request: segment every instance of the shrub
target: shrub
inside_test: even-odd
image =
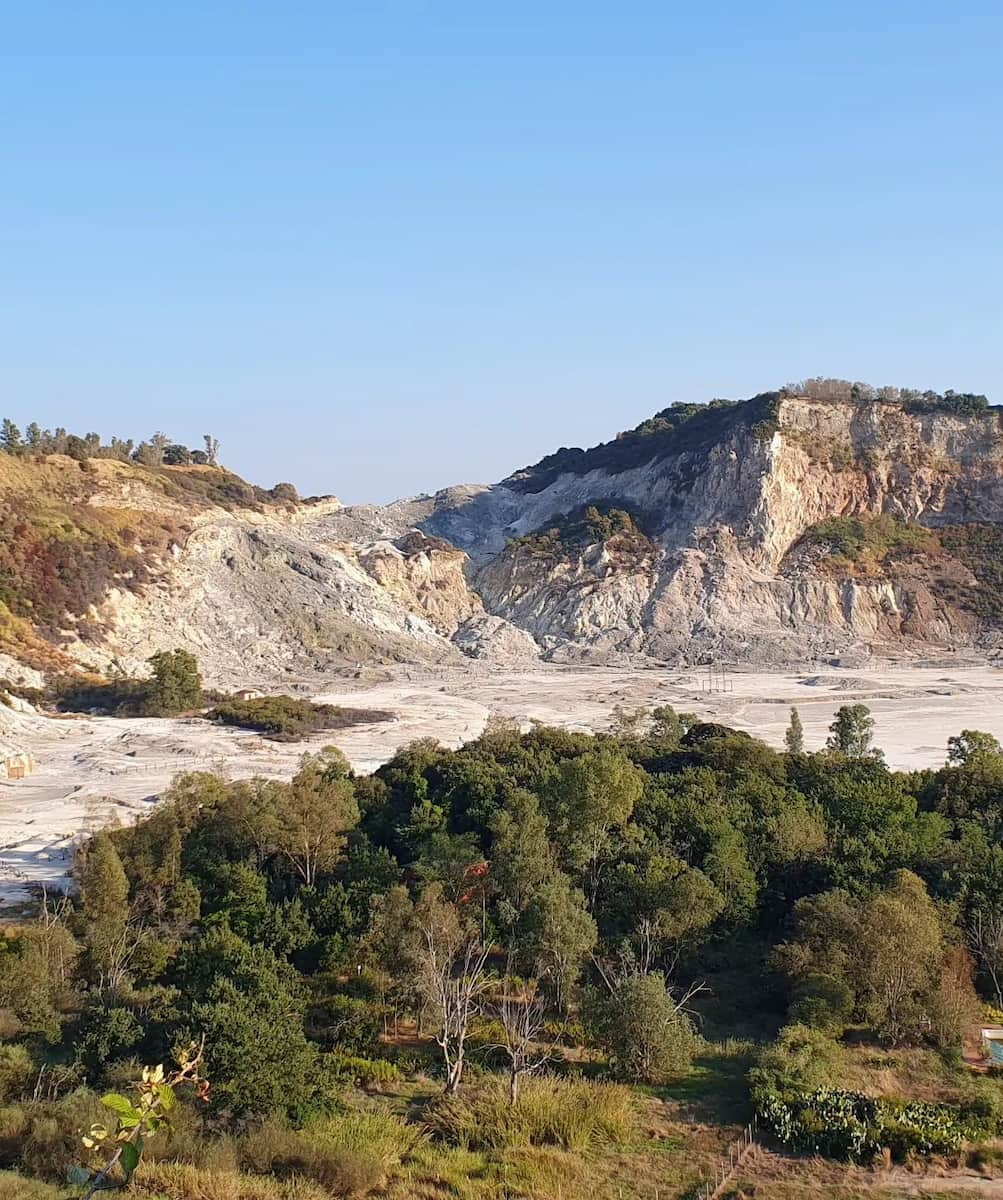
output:
[[[35,1078],[36,1069],[27,1048],[20,1044],[0,1045],[0,1105],[21,1098]]]
[[[612,992],[593,990],[586,1003],[587,1017],[597,1041],[606,1050],[612,1070],[620,1077],[633,1081],[659,1083],[689,1071],[698,1042],[697,1036],[689,1016],[677,1007],[660,974],[635,972],[617,981]]]
[[[343,1054],[357,1054],[366,1052],[377,1043],[382,1027],[383,1010],[379,1005],[369,1000],[339,993],[326,998],[323,1004],[317,1005],[311,1012],[312,1035]]]
[[[842,1048],[826,1032],[801,1024],[792,1024],[781,1029],[774,1044],[761,1052],[757,1064],[749,1071],[749,1084],[754,1096],[783,1095],[813,1090],[832,1080],[842,1064]]]
[[[820,972],[810,972],[797,985],[790,1011],[792,1022],[839,1033],[844,1029],[852,1014],[855,1000],[853,991],[843,979]]]
[[[965,1142],[995,1133],[995,1118],[983,1107],[913,1101],[907,1102],[871,1098],[859,1093],[823,1088],[783,1098],[779,1095],[759,1096],[756,1109],[763,1124],[784,1147],[799,1153],[815,1153],[842,1159],[865,1160],[886,1149],[899,1161],[911,1154],[926,1155],[956,1153]]]
[[[602,1145],[624,1143],[630,1139],[636,1121],[629,1089],[615,1084],[541,1077],[524,1080],[517,1105],[510,1106],[506,1082],[495,1075],[467,1089],[461,1094],[441,1097],[426,1110],[425,1119],[433,1134],[464,1149],[495,1149],[518,1146],[554,1146],[583,1153]]]
[[[80,1159],[80,1131],[105,1118],[107,1114],[93,1093],[80,1091],[68,1095],[61,1100],[26,1104],[17,1108],[4,1110],[3,1120],[0,1124],[0,1149],[5,1165],[17,1166],[32,1175],[47,1179],[64,1180],[69,1167]],[[14,1158],[8,1157],[7,1149],[13,1143]]]
[[[215,706],[206,715],[209,720],[258,731],[278,741],[293,741],[324,730],[349,728],[354,725],[389,720],[393,714],[384,711],[346,708],[321,704],[284,695],[247,699],[229,699]]]
[[[227,1170],[203,1169],[190,1164],[163,1162],[143,1163],[134,1177],[130,1193],[153,1200],[161,1200],[165,1197],[204,1200],[330,1200],[330,1192],[312,1181],[301,1179],[278,1180],[259,1178]]]
[[[860,562],[866,555],[880,561],[891,555],[929,549],[935,542],[934,533],[922,526],[907,522],[898,516],[880,515],[876,516],[853,515],[829,518],[811,527],[804,536],[803,542],[827,546],[832,553],[853,562]]]
[[[344,1196],[361,1195],[382,1185],[388,1173],[423,1137],[422,1132],[388,1113],[353,1112],[312,1123],[307,1130],[296,1131],[273,1119],[246,1136],[241,1143],[241,1162],[244,1167],[259,1173],[286,1176],[302,1176],[330,1190],[326,1193]]]
[[[5,1172],[0,1172],[0,1200],[61,1200],[64,1192],[39,1181],[27,1179],[21,1176]]]
[[[554,526],[538,530],[514,539],[509,543],[511,547],[524,549],[534,556],[551,559],[575,557],[590,546],[599,543],[604,544],[611,553],[633,558],[652,553],[657,547],[644,530],[648,521],[637,511],[603,504],[584,506],[561,518]]]
[[[394,1063],[384,1059],[374,1059],[363,1057],[334,1053],[328,1056],[328,1061],[335,1073],[348,1079],[356,1086],[368,1088],[392,1083],[401,1079],[401,1071]]]

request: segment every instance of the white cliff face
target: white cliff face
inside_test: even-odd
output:
[[[507,622],[496,617],[484,625],[485,609],[464,578],[465,553],[414,531],[398,536],[407,523],[366,509],[354,527],[350,509],[325,512],[297,511],[291,514],[230,514],[215,510],[200,515],[192,532],[157,582],[136,590],[114,590],[92,617],[108,631],[99,644],[74,646],[77,659],[104,671],[113,665],[131,674],[143,672],[145,660],[156,650],[182,646],[197,654],[208,684],[230,687],[328,671],[364,662],[459,661],[463,654],[492,655],[492,643],[508,636]],[[350,532],[360,532],[366,540],[347,540]],[[450,639],[463,627],[457,645]],[[389,536],[369,540],[374,531]]]
[[[945,412],[910,414],[896,404],[827,402],[790,398],[779,402],[776,431],[758,438],[742,427],[708,449],[672,455],[625,470],[563,474],[534,494],[506,485],[454,494],[439,502],[424,527],[458,541],[476,564],[474,583],[487,608],[528,630],[552,655],[637,650],[678,661],[692,661],[713,653],[742,660],[776,663],[854,653],[928,652],[935,647],[995,649],[1000,638],[969,613],[942,600],[921,566],[905,566],[885,578],[839,577],[825,564],[791,564],[791,552],[808,529],[833,516],[890,514],[935,527],[972,521],[1003,522],[1003,449],[996,412],[962,418]],[[505,542],[595,502],[623,506],[646,515],[660,551],[611,570],[600,546],[550,563]],[[959,582],[973,582],[959,563],[953,564]]]
[[[491,487],[469,485],[384,506],[343,507],[337,500],[228,510],[159,493],[116,464],[98,464],[98,486],[86,503],[169,518],[177,540],[148,561],[153,579],[137,587],[124,580],[86,615],[87,642],[71,638],[66,649],[81,664],[138,673],[154,650],[184,646],[197,654],[210,685],[275,683],[370,662],[460,662],[464,656],[509,662],[543,654],[555,660],[609,661],[640,654],[684,663],[714,657],[776,666],[850,654],[926,654],[944,648],[996,650],[1000,631],[955,600],[977,583],[969,569],[948,555],[927,563],[922,555],[861,574],[805,551],[800,541],[810,528],[831,517],[894,515],[935,529],[975,522],[1003,523],[1003,439],[994,410],[965,417],[942,411],[912,415],[897,404],[839,402],[781,398],[768,421],[704,420],[700,435],[647,444],[636,439],[601,468],[588,455],[556,459],[582,468],[528,472]],[[590,505],[625,508],[639,515],[649,536],[623,546],[578,543],[541,556],[516,541]]]

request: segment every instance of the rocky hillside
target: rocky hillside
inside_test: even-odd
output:
[[[559,661],[615,661],[626,656],[787,664],[834,657],[995,651],[1003,629],[1003,442],[1000,414],[980,397],[908,393],[813,381],[746,401],[672,406],[626,434],[590,450],[564,449],[490,487],[467,486],[382,507],[345,507],[332,497],[303,503],[287,484],[263,492],[214,465],[151,466],[128,460],[24,452],[0,454],[0,650],[8,679],[22,667],[49,673],[80,667],[135,673],[153,650],[182,645],[197,652],[211,684],[307,679],[363,663],[460,662],[465,656],[512,663],[538,654]]]
[[[183,646],[197,653],[209,683],[228,686],[309,676],[362,663],[435,662],[501,653],[509,658],[537,652],[531,637],[486,612],[465,578],[466,553],[414,527],[431,507],[425,502],[346,509],[333,497],[305,502],[290,498],[288,485],[266,492],[215,466],[150,466],[115,459],[0,453],[0,676],[38,683],[40,677],[85,667],[105,674],[141,672],[154,650]]]
[[[550,657],[595,659],[637,652],[681,662],[714,656],[735,661],[790,663],[836,656],[935,652],[945,648],[997,649],[1003,624],[997,562],[1003,562],[1003,433],[998,412],[981,397],[881,392],[832,381],[817,381],[739,403],[673,407],[620,438],[591,450],[564,450],[488,489],[443,492],[423,526],[468,551],[475,565],[471,578],[487,609],[528,629]],[[568,518],[586,508],[627,514],[646,534],[626,546],[615,536],[567,537]]]

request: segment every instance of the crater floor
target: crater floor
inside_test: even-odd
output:
[[[480,735],[491,718],[595,731],[610,728],[617,705],[627,710],[664,704],[745,730],[780,748],[792,705],[798,706],[809,751],[823,746],[836,708],[846,703],[867,703],[876,721],[875,741],[894,769],[937,767],[945,761],[947,739],[963,729],[981,729],[1003,739],[1003,668],[941,663],[928,666],[883,666],[872,669],[825,668],[805,674],[733,671],[710,679],[707,668],[589,668],[536,665],[530,669],[492,670],[483,666],[386,669],[373,681],[302,682],[297,689],[326,702],[392,710],[397,719],[291,744],[275,743],[252,733],[208,724],[200,720],[125,719],[18,714],[11,737],[35,755],[39,769],[25,780],[0,781],[0,902],[24,901],[29,884],[65,887],[75,839],[105,824],[134,821],[154,804],[175,775],[188,770],[215,771],[231,778],[254,776],[290,777],[303,752],[335,742],[360,772],[372,771],[415,738],[434,738],[453,748]]]

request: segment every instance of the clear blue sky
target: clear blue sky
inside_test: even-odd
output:
[[[835,374],[880,383],[979,390],[1003,402],[1002,9],[997,2],[609,3],[407,3],[269,2],[36,3],[6,5],[0,60],[0,395],[16,420],[142,437],[157,428],[195,444],[207,428],[221,439],[225,462],[263,485],[282,479],[349,500],[379,500],[463,481],[491,481],[563,444],[593,444],[673,401],[744,396],[804,375]]]

